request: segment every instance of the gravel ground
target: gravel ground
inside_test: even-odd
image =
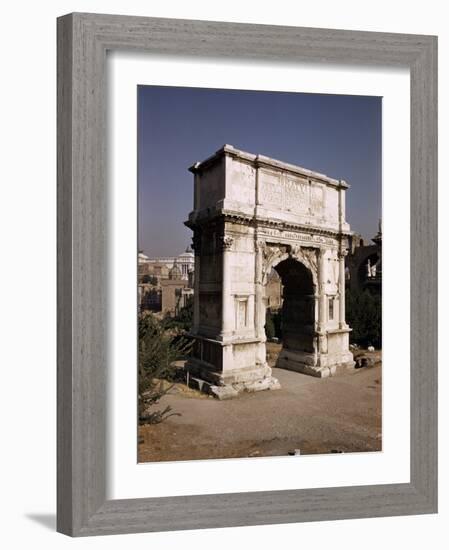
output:
[[[382,443],[381,434],[381,362],[374,366],[355,370],[349,373],[330,378],[320,379],[293,372],[274,368],[273,375],[278,378],[282,386],[280,390],[243,394],[234,400],[220,401],[210,397],[199,396],[193,391],[175,391],[161,400],[161,407],[169,405],[182,416],[172,416],[161,424],[139,427],[139,462],[286,455],[298,448],[302,454],[380,451]]]

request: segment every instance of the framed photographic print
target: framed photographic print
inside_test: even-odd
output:
[[[436,199],[437,70],[436,37],[70,13],[58,20],[58,531],[74,536],[266,524],[437,512]]]

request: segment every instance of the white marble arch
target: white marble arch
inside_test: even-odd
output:
[[[235,396],[240,392],[276,389],[279,385],[266,361],[265,306],[265,288],[271,268],[294,270],[289,278],[288,300],[284,299],[289,328],[276,366],[320,377],[332,376],[338,369],[354,367],[353,357],[349,350],[349,328],[345,321],[344,297],[345,291],[344,261],[350,229],[345,219],[345,194],[349,186],[344,182],[304,168],[259,155],[254,155],[226,145],[205,161],[194,164],[190,169],[194,176],[194,208],[185,224],[193,230],[193,246],[195,254],[195,283],[193,328],[191,333],[195,341],[193,357],[187,363],[191,381],[203,389],[222,399]],[[301,272],[303,279],[310,277],[310,288],[301,290]],[[291,281],[294,274],[298,283]]]

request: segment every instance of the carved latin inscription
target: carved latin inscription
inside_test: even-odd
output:
[[[283,182],[281,178],[281,186],[283,190],[283,195],[284,209],[290,211],[298,213],[304,213],[308,212],[310,203],[309,198],[309,185],[307,181],[297,179],[285,178]]]
[[[267,173],[261,173],[260,177],[260,181],[259,200],[260,204],[271,205],[269,206],[273,207],[283,208],[284,203],[283,190],[280,184],[280,176]]]
[[[282,173],[276,175],[268,172],[261,171],[259,177],[259,203],[271,209],[275,208],[279,208],[285,211],[314,216],[321,217],[324,211],[324,189],[320,184],[301,178],[287,175]]]

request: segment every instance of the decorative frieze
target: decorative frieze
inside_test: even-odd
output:
[[[338,246],[338,240],[334,238],[328,237],[313,233],[315,232],[308,233],[265,227],[261,227],[258,231],[259,237],[264,237],[268,240],[271,238],[275,238],[281,241],[292,241],[296,242],[301,241],[301,242],[318,246],[324,244],[332,246]]]

